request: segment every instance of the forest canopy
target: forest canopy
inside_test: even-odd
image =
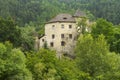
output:
[[[120,78],[120,23],[120,12],[119,8],[120,4],[120,0],[0,0],[0,80],[119,80]],[[66,55],[61,56],[61,58],[57,58],[56,55],[56,51],[52,50],[47,47],[47,43],[43,46],[45,47],[38,50],[35,50],[34,48],[36,36],[37,36],[37,40],[43,33],[44,35],[44,27],[45,23],[55,16],[60,13],[67,13],[74,14],[76,10],[80,10],[85,12],[87,14],[87,18],[85,17],[81,18],[81,22],[78,21],[77,25],[82,26],[81,29],[81,34],[77,35],[76,41],[76,45],[73,50],[74,54],[74,58],[69,57]],[[85,28],[87,24],[85,23],[88,18],[89,20],[94,23],[90,25],[90,32],[86,32],[86,28]]]
[[[28,24],[31,22],[35,23],[35,25],[40,25],[45,24],[45,22],[49,20],[53,17],[57,15],[59,13],[70,13],[72,14],[78,9],[85,11],[94,15],[96,19],[97,18],[104,18],[109,21],[115,24],[119,24],[120,23],[119,18],[120,20],[120,12],[119,8],[120,4],[120,0],[88,0],[0,0],[0,16],[4,17],[5,18],[12,18],[19,26],[23,26],[27,23]]]

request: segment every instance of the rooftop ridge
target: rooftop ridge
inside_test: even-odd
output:
[[[55,17],[49,21],[48,22],[48,23],[57,22],[75,22],[75,20],[72,15],[71,15],[67,13],[61,13],[59,14]]]

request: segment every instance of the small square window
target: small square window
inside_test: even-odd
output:
[[[69,34],[69,38],[72,39],[72,34]]]
[[[64,28],[64,24],[62,24],[61,26],[62,30]]]
[[[69,29],[73,28],[72,27],[72,25],[69,25]]]
[[[42,39],[42,42],[44,42],[44,39]]]
[[[55,25],[52,25],[52,29],[56,28],[55,27]]]
[[[53,41],[52,43],[51,41],[50,46],[53,47],[54,45]]]
[[[55,37],[54,33],[53,35],[52,33],[52,39],[56,38]]]
[[[61,41],[61,46],[65,46],[65,42],[63,41]]]
[[[61,34],[61,38],[64,38],[64,34]]]
[[[55,26],[56,25],[52,25],[53,29]]]

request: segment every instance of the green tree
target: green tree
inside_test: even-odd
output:
[[[0,79],[3,80],[32,80],[31,74],[30,72],[26,67],[25,62],[26,64],[26,59],[24,54],[18,49],[12,49],[12,45],[8,42],[6,42],[5,45],[1,43],[0,44],[0,64],[1,62],[0,67]]]
[[[119,26],[115,26],[114,31],[114,39],[113,39],[110,47],[111,51],[113,51],[117,53],[120,53],[120,26],[118,25]]]
[[[87,31],[86,30],[87,26],[88,28],[87,22],[87,18],[85,17],[83,17],[79,19],[78,20],[77,26],[80,27],[82,35],[83,34]]]
[[[1,18],[0,19],[0,42],[11,41],[9,42],[13,43],[14,46],[20,46],[21,42],[21,34],[20,29],[17,28],[13,20],[8,20]]]
[[[67,57],[62,57],[62,59],[58,60],[56,65],[55,66],[57,71],[57,75],[61,76],[60,77],[60,80],[79,80],[79,77],[82,75],[79,75],[83,73],[82,72],[81,73],[77,67],[76,68],[75,60],[71,59]]]
[[[34,41],[35,43],[35,38],[34,34],[36,33],[35,28],[34,26],[26,25],[25,27],[21,27],[20,30],[21,30],[21,34],[22,40],[21,39],[22,46],[21,46],[23,51],[27,51],[34,50],[34,43],[35,45]]]
[[[115,53],[108,53],[106,57],[105,56],[106,60],[106,63],[109,65],[108,70],[104,75],[104,80],[119,80],[120,78],[120,64],[119,66],[120,62],[120,55]]]
[[[78,80],[79,76],[79,73],[74,60],[72,60],[68,58],[57,59],[55,53],[56,55],[55,51],[52,51],[48,49],[40,49],[37,53],[33,53],[33,51],[31,55],[31,53],[27,55],[27,59],[28,59],[27,65],[28,69],[32,72],[33,76],[34,79],[37,80],[49,80],[47,79],[52,80]]]
[[[97,38],[99,35],[103,34],[105,36],[105,40],[106,39],[108,44],[110,44],[110,51],[112,51],[113,53],[113,51],[117,53],[120,53],[119,49],[120,51],[120,47],[119,43],[120,43],[119,39],[120,37],[119,38],[120,33],[120,29],[119,26],[115,26],[111,23],[103,19],[99,19],[96,21],[96,25],[92,28],[92,32],[90,33],[95,37],[93,38]]]
[[[118,80],[120,78],[118,77],[119,73],[118,72],[120,67],[119,66],[120,58],[119,60],[119,55],[113,54],[114,55],[112,58],[111,54],[112,55],[110,52],[109,54],[109,48],[105,40],[103,35],[100,35],[98,38],[94,39],[93,39],[91,35],[87,35],[85,36],[81,36],[78,40],[78,42],[76,48],[76,56],[77,54],[76,62],[79,69],[83,72],[89,75],[86,77],[87,76],[83,77],[84,80],[84,78],[88,80],[94,80],[92,79],[96,80],[100,79],[101,80],[106,80],[107,78],[110,79],[109,76],[112,76],[111,72],[115,73],[114,78],[114,79]],[[117,59],[114,58],[116,57]]]
[[[37,80],[48,80],[48,79],[52,80],[56,80],[56,72],[57,74],[55,67],[54,66],[56,62],[56,58],[55,53],[54,51],[44,49],[40,49],[37,53],[27,54],[27,58],[28,60],[27,65],[28,69],[32,72],[33,76],[34,79]]]
[[[113,30],[114,29],[113,24],[109,22],[104,19],[99,19],[96,21],[96,25],[92,28],[92,32],[91,32],[94,37],[97,37],[102,34],[104,35],[106,39],[108,39],[114,35]]]

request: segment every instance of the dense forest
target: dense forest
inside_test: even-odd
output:
[[[120,13],[119,9],[120,3],[119,5],[120,1],[118,0],[86,0],[1,0],[0,3],[0,16],[4,17],[5,18],[12,18],[18,25],[22,26],[26,24],[30,24],[28,23],[33,22],[36,24],[43,24],[47,21],[52,17],[59,13],[73,13],[78,9],[85,11],[94,15],[96,19],[97,18],[104,18],[111,22],[115,24],[119,24]]]
[[[120,12],[119,8],[120,4],[120,0],[0,0],[0,80],[119,80],[120,78],[120,23]],[[82,35],[79,35],[78,37],[76,46],[74,50],[75,58],[73,59],[66,56],[61,56],[63,57],[59,60],[56,56],[56,51],[52,50],[48,48],[44,48],[37,51],[34,48],[35,37],[36,35],[41,36],[44,32],[44,27],[45,23],[55,16],[60,13],[67,13],[74,14],[77,9],[78,11],[78,9],[85,12],[87,14],[86,19],[88,19],[92,22],[95,22],[89,27],[91,27],[91,31],[90,33],[86,32],[82,32]],[[84,21],[78,24],[78,26],[83,25],[83,30],[86,25]]]

